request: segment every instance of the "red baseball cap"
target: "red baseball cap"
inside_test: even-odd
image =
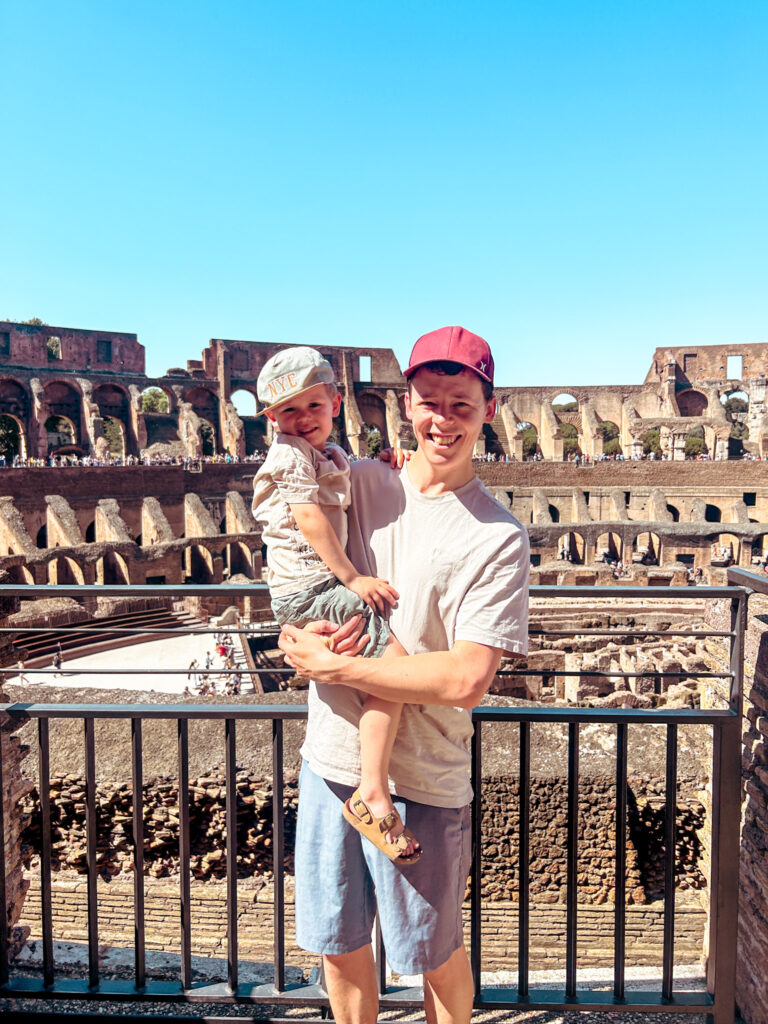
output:
[[[450,361],[461,365],[471,370],[484,380],[493,384],[494,364],[490,348],[484,339],[459,326],[448,326],[428,333],[419,338],[415,344],[404,376],[408,378],[421,367],[428,363],[438,361]]]

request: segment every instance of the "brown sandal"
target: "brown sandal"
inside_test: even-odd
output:
[[[375,816],[360,795],[359,790],[355,790],[351,798],[344,803],[342,811],[346,820],[391,860],[404,865],[414,864],[419,860],[423,851],[420,845],[412,854],[405,854],[410,841],[416,842],[415,838],[408,828],[403,825],[403,832],[392,841],[388,841],[387,836],[402,820],[396,810],[389,813],[380,819]]]

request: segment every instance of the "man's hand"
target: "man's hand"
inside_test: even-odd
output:
[[[388,605],[394,607],[399,597],[398,593],[388,581],[376,577],[359,575],[346,584],[347,588],[359,596],[372,610],[383,616],[388,612]]]
[[[368,634],[363,634],[363,618],[357,614],[340,626],[324,620],[311,623],[302,629],[289,625],[284,626],[278,640],[278,645],[285,655],[287,663],[301,675],[323,681],[323,673],[331,672],[338,663],[339,656],[355,656],[362,653],[368,645],[370,638]]]

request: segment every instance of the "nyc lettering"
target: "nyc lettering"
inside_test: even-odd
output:
[[[290,391],[296,389],[297,385],[296,375],[294,372],[290,372],[274,379],[269,383],[270,397],[273,399]]]

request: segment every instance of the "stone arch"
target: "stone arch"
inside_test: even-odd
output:
[[[121,555],[113,551],[107,551],[103,557],[97,560],[96,569],[96,582],[105,585],[126,585],[130,583],[130,576],[127,563]]]
[[[660,459],[662,452],[660,442],[660,431],[658,427],[653,427],[645,431],[640,439],[644,454],[649,455],[653,454],[655,458]]]
[[[558,423],[560,434],[563,440],[563,456],[582,454],[581,433],[582,425],[580,407],[577,397],[569,392],[559,392],[551,400],[551,407]]]
[[[597,429],[603,440],[603,453],[606,455],[614,455],[622,453],[621,438],[621,433],[619,425],[610,420],[605,419],[598,422]]]
[[[381,444],[383,448],[390,447],[390,441],[387,426],[386,404],[377,394],[369,391],[359,393],[355,396],[358,409],[363,420],[368,427],[375,427],[379,431],[381,438]]]
[[[189,582],[205,584],[214,582],[214,570],[212,553],[203,545],[192,545],[185,550],[187,555],[186,564],[186,570]]]
[[[33,573],[24,565],[12,565],[5,569],[7,577],[6,583],[18,585],[27,585],[35,582]]]
[[[749,430],[747,423],[749,412],[749,395],[741,389],[732,389],[721,394],[720,400],[725,409],[726,417],[731,425],[730,434],[728,440],[728,458],[741,458],[745,450],[744,442],[749,439]]]
[[[266,450],[268,446],[266,437],[267,433],[267,423],[265,415],[257,415],[258,403],[256,390],[241,385],[230,395],[230,400],[243,424],[246,455],[251,455],[256,452]]]
[[[596,560],[599,562],[609,559],[612,561],[621,561],[623,553],[622,548],[622,541],[620,535],[614,531],[607,531],[598,537],[596,543]]]
[[[84,532],[84,538],[86,543],[96,543],[95,520],[91,520],[87,526]]]
[[[531,421],[521,421],[516,424],[518,431],[522,433],[523,449],[523,459],[531,458],[540,453],[538,428]]]
[[[685,434],[685,457],[689,459],[695,459],[700,455],[704,455],[708,454],[708,448],[706,442],[705,431],[703,426],[699,425],[694,427]]]
[[[131,423],[130,398],[128,392],[121,386],[110,383],[101,385],[93,390],[92,400],[97,406],[104,425],[104,433],[108,443],[111,454],[124,456],[130,449]]]
[[[188,402],[199,418],[208,422],[214,428],[215,447],[218,451],[220,426],[219,415],[219,400],[217,394],[209,387],[200,385],[186,389],[184,396],[184,401]]]
[[[661,544],[659,536],[655,533],[651,532],[644,532],[637,534],[633,541],[632,548],[632,562],[644,565],[658,565],[661,561]]]
[[[585,545],[583,536],[575,531],[570,531],[558,537],[558,557],[568,561],[573,564],[584,564]]]
[[[732,564],[738,565],[740,552],[740,539],[733,534],[723,533],[718,535],[717,539],[712,544],[710,550],[710,564],[716,567],[726,567]]]
[[[217,439],[216,429],[213,423],[204,417],[200,417],[200,426],[201,452],[203,456],[212,456],[216,454],[217,450],[216,437]]]
[[[494,455],[501,456],[505,454],[503,446],[492,424],[484,423],[482,429],[482,434],[485,444],[485,451]]]
[[[54,380],[45,384],[43,388],[43,399],[48,409],[50,415],[55,415],[67,417],[76,424],[80,423],[82,403],[82,396],[80,390],[68,381]]]
[[[82,569],[75,559],[65,556],[59,556],[48,562],[48,575],[49,583],[63,585],[81,585],[85,583],[84,574]]]
[[[673,522],[680,522],[680,514],[679,509],[675,506],[668,503],[666,506],[667,511],[671,514]]]
[[[12,462],[13,458],[18,455],[22,458],[26,458],[28,451],[25,431],[23,422],[16,416],[11,413],[4,412],[0,414],[0,452],[5,458],[7,463]]]
[[[121,419],[110,416],[103,416],[104,432],[104,436],[108,443],[110,454],[113,456],[124,457],[127,453],[127,447],[126,426]]]
[[[44,550],[48,548],[47,529],[47,524],[43,522],[43,524],[36,533],[36,538],[35,542],[38,549]]]
[[[66,415],[51,415],[46,420],[44,426],[47,437],[47,450],[49,454],[65,449],[70,450],[77,445],[78,432],[75,422]]]
[[[550,503],[548,506],[549,513],[552,523],[559,523],[560,519],[560,509],[555,505]]]
[[[705,522],[722,522],[722,510],[716,505],[712,503],[705,503]]]
[[[239,574],[243,575],[250,579],[254,578],[253,562],[251,552],[247,545],[242,542],[234,542],[227,545],[223,553],[224,564],[230,577]]]
[[[140,393],[140,410],[146,415],[168,415],[174,410],[175,402],[175,397],[172,391],[160,383],[147,385]],[[145,408],[146,404],[151,408]]]
[[[697,417],[704,416],[708,407],[708,398],[701,392],[691,388],[678,393],[676,397],[679,412],[682,417]]]

